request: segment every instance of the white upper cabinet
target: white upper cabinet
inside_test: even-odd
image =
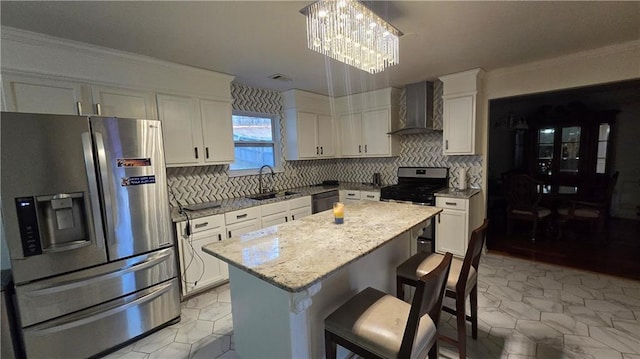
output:
[[[163,125],[166,166],[186,166],[231,163],[234,158],[234,149],[231,119],[231,104],[226,102],[172,95],[158,94],[157,99],[159,117]]]
[[[72,115],[84,114],[83,104],[90,113],[90,93],[88,93],[89,99],[84,99],[82,91],[83,85],[80,83],[27,76],[2,74],[3,90],[5,94],[5,111],[14,112]]]
[[[339,117],[339,122],[338,126],[339,130],[340,150],[341,157],[355,157],[362,156],[363,152],[362,137],[362,117],[361,113],[351,113]]]
[[[399,102],[400,90],[393,88],[387,88],[380,90],[342,97],[336,99],[336,110],[340,114],[338,124],[339,153],[341,157],[384,157],[397,156],[399,152],[399,140],[394,136],[387,133],[399,127]]]
[[[128,118],[162,119],[167,166],[187,166],[232,163],[234,151],[231,117],[231,83],[233,76],[153,59],[132,54],[126,54],[66,40],[54,39],[37,34],[3,28],[0,34],[2,38],[2,61],[3,111],[114,116]],[[35,59],[47,59],[53,56],[56,61],[31,61]]]
[[[443,151],[445,155],[473,155],[479,153],[479,141],[476,141],[476,113],[478,112],[477,103],[478,88],[480,87],[480,81],[483,73],[481,69],[476,69],[444,76],[439,78],[443,83]]]
[[[234,162],[234,147],[232,117],[232,107],[230,102],[205,99],[199,99],[200,109],[200,113],[202,124],[202,139],[204,147],[204,160],[205,164],[225,164]]]
[[[159,118],[162,123],[164,139],[165,159],[167,165],[195,165],[200,162],[196,155],[198,146],[201,146],[201,135],[202,131],[200,118],[198,114],[198,108],[195,99],[188,97],[158,94],[157,101]]]
[[[282,93],[284,102],[286,130],[286,156],[287,160],[330,158],[335,156],[335,133],[334,120],[331,114],[329,97],[299,90],[290,90]]]
[[[158,119],[155,109],[156,104],[154,93],[149,91],[142,91],[123,88],[100,86],[92,86],[93,99],[95,103],[96,109],[95,113],[101,116],[112,116],[124,118],[149,119]]]

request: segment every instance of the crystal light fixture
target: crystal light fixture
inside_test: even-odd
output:
[[[321,0],[311,4],[299,11],[306,16],[308,47],[312,50],[316,51],[332,58],[373,74],[380,72],[388,67],[399,63],[399,43],[398,38],[403,35],[400,31],[382,19],[357,0]]]

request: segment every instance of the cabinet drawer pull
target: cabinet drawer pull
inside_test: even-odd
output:
[[[246,213],[244,214],[235,216],[238,218],[236,219],[239,219],[244,218],[248,216],[248,214]]]
[[[198,159],[198,149],[199,148],[195,147],[194,146],[195,158]]]
[[[355,193],[348,193],[347,196],[355,196]]]
[[[207,147],[205,147],[205,153],[206,159],[209,159],[209,148]]]
[[[222,239],[222,238],[221,234],[218,234],[218,238],[220,242]]]
[[[204,227],[208,225],[208,222],[203,222],[205,223],[200,223],[195,225],[195,228],[200,228]]]
[[[368,195],[365,197],[370,198],[374,198],[374,196],[372,195]]]
[[[457,203],[453,202],[445,202],[446,205],[457,206]]]

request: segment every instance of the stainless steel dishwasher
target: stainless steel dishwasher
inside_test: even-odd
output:
[[[327,210],[332,209],[333,203],[339,201],[339,190],[330,190],[332,191],[324,192],[312,195],[312,212],[313,214]]]

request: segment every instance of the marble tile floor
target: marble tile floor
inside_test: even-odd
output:
[[[515,359],[536,358],[545,359],[578,358],[609,359],[640,359],[640,282],[621,278],[489,253],[482,257],[479,275],[479,334],[477,340],[470,339],[470,324],[468,324],[467,358],[477,359],[494,358]],[[234,349],[229,286],[224,285],[183,303],[181,322],[161,330],[106,357],[108,358],[239,358]],[[441,327],[444,334],[456,336],[455,317],[443,312]],[[440,347],[440,358],[452,359],[459,357],[456,348],[442,343]]]

